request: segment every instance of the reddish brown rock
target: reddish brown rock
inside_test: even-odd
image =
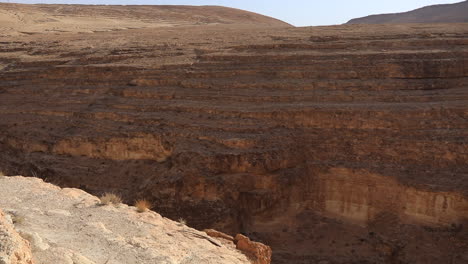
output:
[[[238,234],[234,239],[235,245],[236,243],[236,248],[244,252],[248,255],[250,255],[253,260],[253,264],[269,264],[271,261],[272,251],[270,247],[258,242],[254,242],[244,235]]]
[[[204,232],[211,237],[227,241],[234,245],[236,249],[237,249],[247,255],[253,264],[267,264],[271,263],[272,251],[270,247],[261,243],[252,241],[247,237],[238,233],[235,238],[222,232],[212,229],[205,229]]]
[[[120,193],[129,204],[142,198],[150,200],[158,212],[173,219],[183,218],[197,229],[213,228],[229,234],[242,234],[273,247],[273,263],[364,263],[444,263],[448,259],[465,263],[468,183],[468,108],[468,30],[466,24],[410,25],[361,25],[303,28],[248,26],[235,24],[121,29],[111,31],[79,34],[47,31],[12,34],[3,32],[0,58],[0,168],[9,174],[34,175],[64,186],[81,188],[98,195],[104,192]],[[374,245],[387,245],[393,254],[384,254]]]

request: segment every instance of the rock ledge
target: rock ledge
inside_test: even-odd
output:
[[[187,263],[251,263],[250,257],[243,254],[244,249],[237,250],[233,243],[222,243],[202,232],[165,218],[154,212],[138,213],[134,207],[122,204],[101,206],[98,198],[78,189],[60,188],[36,178],[14,177],[0,177],[0,206],[5,212],[0,211],[0,264],[29,264],[54,263],[74,264],[161,263]],[[13,227],[11,216],[19,220],[16,224],[17,234]]]

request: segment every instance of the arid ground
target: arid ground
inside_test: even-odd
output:
[[[214,228],[229,234],[243,233],[273,247],[273,263],[468,263],[468,245],[468,24],[345,25],[341,26],[296,28],[277,20],[237,10],[209,7],[194,10],[189,7],[157,8],[34,6],[0,4],[0,168],[8,175],[35,176],[64,187],[80,188],[96,195],[109,191],[119,193],[128,204],[139,198],[150,199],[158,213],[172,219],[184,218],[190,226],[200,229]]]
[[[407,12],[390,14],[372,15],[360,18],[353,19],[348,22],[348,24],[386,24],[393,23],[391,24],[412,23],[468,23],[468,1],[466,0],[457,3],[449,4],[438,4],[424,7]]]

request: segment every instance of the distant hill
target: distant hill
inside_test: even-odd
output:
[[[0,32],[6,31],[12,34],[16,32],[36,33],[55,32],[92,32],[127,29],[201,25],[226,24],[257,26],[287,27],[291,25],[277,19],[238,9],[216,6],[193,6],[159,5],[146,6],[136,5],[131,6],[103,5],[88,5],[24,4],[16,4],[0,3]]]
[[[468,1],[452,4],[434,5],[421,8],[412,11],[401,13],[373,15],[350,20],[347,24],[376,24],[399,23],[459,23],[468,22]]]

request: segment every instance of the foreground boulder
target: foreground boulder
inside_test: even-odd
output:
[[[241,251],[248,256],[251,261],[255,264],[267,264],[271,262],[272,252],[271,248],[261,243],[252,241],[247,237],[241,234],[237,234],[235,238],[219,231],[211,229],[207,229],[203,231],[211,237],[220,239],[222,241],[235,245],[237,249]]]
[[[18,220],[16,225],[22,237],[26,238],[29,242],[19,236],[0,211],[0,264],[32,264],[30,242],[36,264],[58,263],[91,264],[105,263],[109,264],[126,263],[214,263],[251,263],[248,256],[228,243],[222,243],[204,233],[188,227],[181,221],[177,223],[165,218],[154,212],[137,213],[136,208],[122,204],[101,205],[98,198],[78,189],[60,188],[36,178],[12,177],[3,177],[0,181],[0,207]],[[267,262],[253,262],[262,264]]]
[[[267,264],[271,262],[271,257],[272,253],[271,248],[263,244],[256,242],[252,241],[247,237],[243,235],[239,234],[235,237],[236,248],[252,256],[255,260],[255,264]]]
[[[31,264],[33,263],[31,254],[31,250],[29,242],[22,238],[15,230],[12,224],[11,216],[9,217],[0,209],[0,264]]]

